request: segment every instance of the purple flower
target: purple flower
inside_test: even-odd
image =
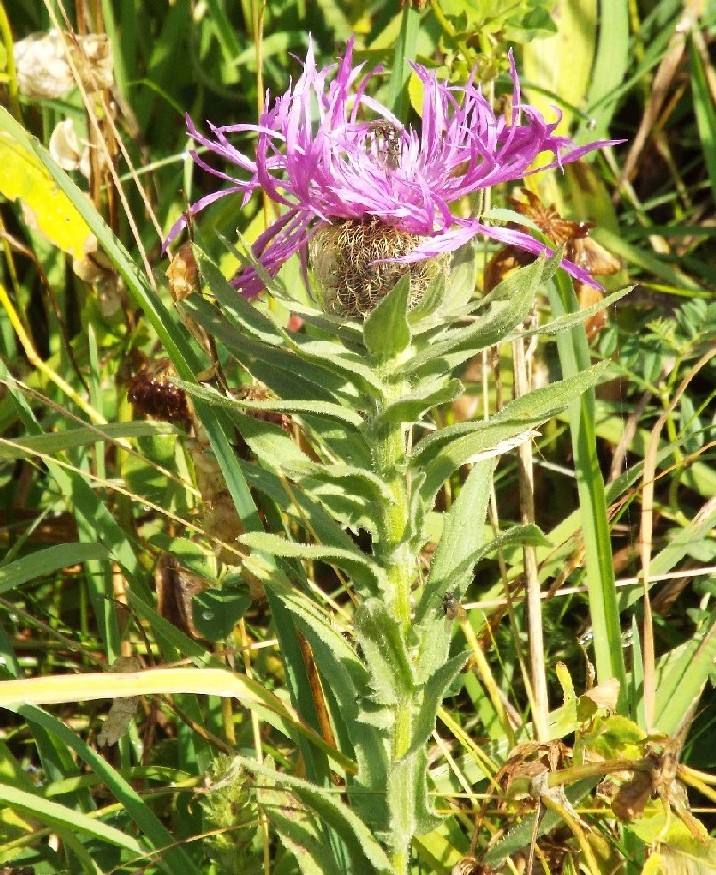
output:
[[[238,167],[243,173],[237,178],[210,167],[195,151],[193,160],[206,171],[228,182],[230,187],[203,197],[191,207],[192,215],[220,198],[241,193],[244,205],[256,190],[262,190],[285,211],[257,240],[252,251],[272,277],[292,254],[299,252],[305,265],[308,240],[323,223],[376,221],[422,238],[411,252],[393,260],[412,263],[453,251],[479,234],[537,255],[551,250],[524,232],[453,215],[449,205],[462,197],[500,183],[521,180],[532,173],[566,164],[593,150],[615,142],[605,140],[576,148],[570,139],[554,134],[560,118],[548,124],[537,109],[521,102],[519,83],[511,51],[509,55],[513,89],[510,114],[497,115],[471,76],[465,86],[448,85],[420,64],[411,65],[424,86],[421,131],[403,125],[390,111],[367,93],[368,82],[381,68],[362,75],[363,64],[352,65],[353,38],[339,64],[318,69],[310,42],[302,76],[260,116],[259,125],[241,124],[217,127],[210,124],[212,137],[202,136],[187,117],[188,130],[194,141]],[[250,265],[237,274],[233,284],[248,298],[260,293],[264,284]],[[229,143],[228,135],[250,131],[258,135],[255,160],[246,156]],[[565,259],[561,265],[579,281],[597,285],[587,273]],[[165,246],[175,238],[185,223],[183,217],[170,230]],[[554,156],[536,168],[531,165],[542,152]]]

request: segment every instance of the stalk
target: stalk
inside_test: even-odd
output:
[[[410,627],[412,612],[410,599],[411,587],[415,575],[416,561],[408,543],[410,504],[410,485],[406,475],[408,428],[403,422],[389,426],[372,437],[373,472],[387,485],[392,501],[384,500],[377,509],[379,538],[376,548],[376,558],[384,568],[392,586],[393,598],[390,608],[392,616],[404,642]],[[388,833],[390,837],[392,868],[397,875],[403,875],[409,871],[410,844],[415,822],[415,756],[405,757],[411,744],[414,707],[414,691],[410,691],[396,706],[394,723],[390,731],[390,753],[388,797],[389,815]],[[379,414],[403,395],[406,388],[403,382],[392,382],[387,367],[382,375],[386,391],[375,412]]]

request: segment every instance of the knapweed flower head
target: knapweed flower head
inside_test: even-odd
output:
[[[271,102],[256,124],[210,125],[211,136],[203,136],[187,118],[188,130],[194,141],[239,168],[241,175],[233,176],[210,167],[198,153],[192,153],[195,163],[230,185],[204,197],[191,207],[192,215],[221,198],[240,194],[244,205],[258,189],[283,208],[282,215],[257,239],[252,251],[270,276],[275,276],[288,257],[299,252],[305,268],[310,243],[315,254],[340,225],[346,239],[367,235],[373,245],[367,263],[380,272],[379,264],[416,264],[453,251],[479,234],[537,255],[549,251],[542,243],[522,231],[455,215],[449,206],[463,197],[501,183],[522,180],[531,173],[564,165],[611,141],[604,141],[576,147],[569,138],[555,134],[560,114],[549,124],[538,110],[522,102],[512,53],[510,63],[513,92],[509,110],[498,115],[483,94],[473,74],[465,85],[449,85],[419,63],[411,66],[424,86],[420,130],[407,126],[368,93],[371,78],[380,73],[380,67],[364,74],[362,64],[353,65],[353,39],[339,63],[320,69],[316,66],[313,46],[310,42],[302,75],[288,91]],[[258,294],[264,285],[254,268],[246,265],[232,281],[247,298]],[[257,135],[256,157],[247,157],[230,142],[229,136],[252,131]],[[383,232],[396,234],[400,241],[397,252],[374,242]],[[565,259],[562,266],[579,281],[594,283],[584,271]],[[171,229],[167,243],[177,235],[185,222],[183,218]],[[356,276],[362,281],[371,271],[360,267]],[[546,155],[545,161],[534,168],[535,158]]]

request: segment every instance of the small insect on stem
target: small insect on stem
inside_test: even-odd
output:
[[[446,625],[451,624],[456,620],[463,623],[467,618],[467,612],[458,599],[456,591],[446,591],[443,596],[442,605],[446,621]]]

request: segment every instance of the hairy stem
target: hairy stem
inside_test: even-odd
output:
[[[391,496],[391,502],[385,501],[377,508],[378,518],[379,542],[376,549],[376,557],[386,571],[393,588],[393,616],[403,631],[407,628],[411,620],[410,593],[416,561],[407,542],[408,534],[410,497],[407,476],[407,429],[402,423],[389,426],[373,437],[373,471],[385,483]],[[383,410],[402,396],[404,389],[402,384],[392,385],[388,383],[382,405]]]
[[[400,422],[389,426],[372,436],[374,473],[387,485],[391,500],[384,500],[377,509],[379,541],[376,547],[376,557],[384,568],[391,584],[393,597],[390,611],[404,642],[410,627],[412,611],[410,599],[411,587],[415,575],[416,559],[409,545],[410,485],[407,475],[407,427]],[[388,831],[390,838],[393,868],[396,875],[408,872],[410,847],[415,818],[414,808],[416,771],[415,756],[406,756],[411,744],[414,707],[414,694],[412,690],[409,695],[401,697],[395,708],[394,721],[390,731],[390,758],[388,795],[389,817]],[[387,374],[386,391],[378,410],[379,414],[405,393],[404,383],[392,383]]]

